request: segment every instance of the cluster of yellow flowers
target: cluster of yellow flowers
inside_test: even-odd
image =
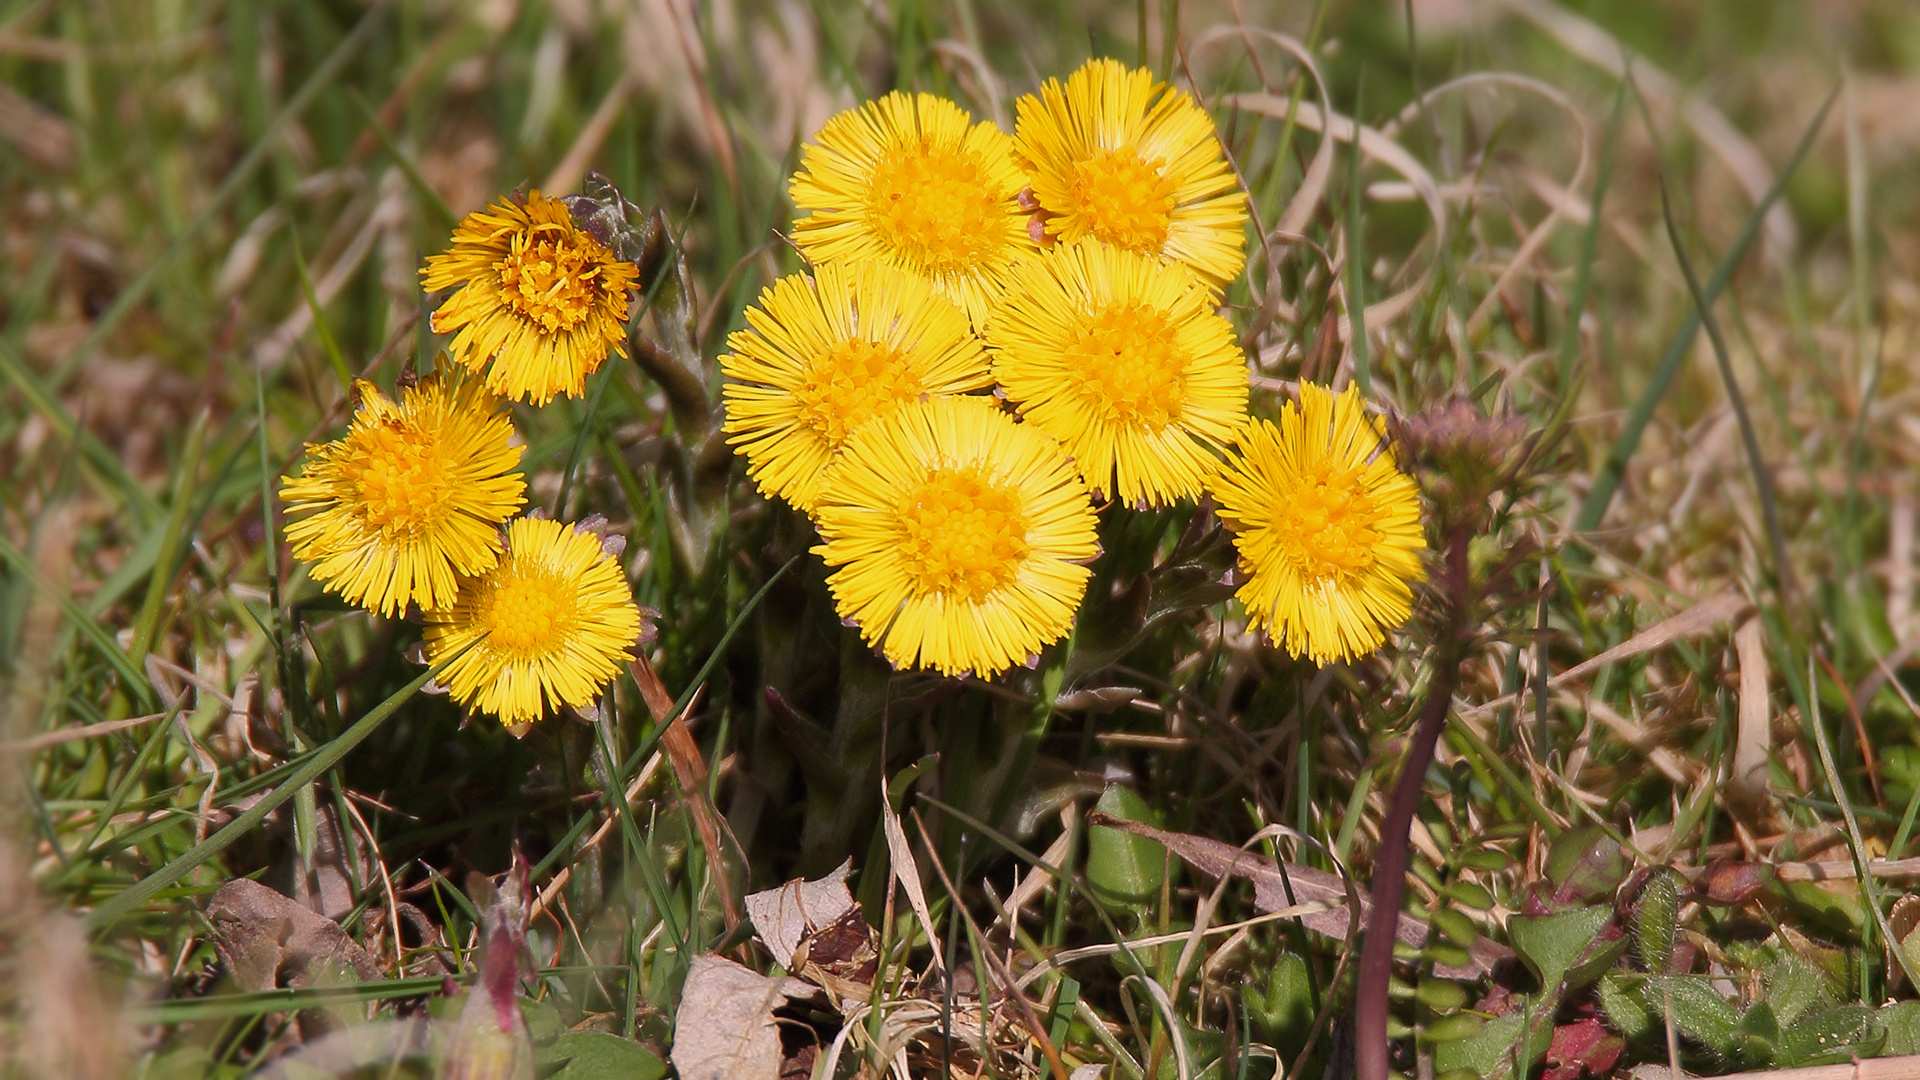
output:
[[[894,93],[828,120],[791,181],[795,243],[812,266],[767,287],[722,356],[727,435],[760,488],[813,518],[838,611],[895,665],[990,676],[1027,660],[1069,631],[1098,553],[1095,501],[1158,507],[1211,494],[1238,547],[1249,622],[1295,653],[1324,663],[1369,652],[1408,614],[1423,544],[1416,489],[1385,451],[1385,433],[1357,396],[1308,385],[1275,423],[1248,417],[1248,376],[1230,324],[1218,312],[1223,287],[1244,268],[1245,200],[1207,114],[1185,94],[1113,60],[1098,60],[1020,100],[1012,137],[936,95]],[[462,706],[496,714],[515,732],[562,706],[587,709],[637,646],[644,624],[610,542],[591,521],[573,527],[520,514],[526,495],[505,402],[582,395],[586,378],[623,345],[638,270],[577,224],[567,202],[534,192],[469,215],[421,273],[428,290],[456,289],[432,317],[453,362],[390,399],[360,380],[351,431],[310,450],[304,471],[283,484],[292,550],[325,586],[383,616],[418,607],[427,625],[423,651]]]
[[[517,471],[522,454],[503,406],[510,399],[544,405],[557,394],[582,395],[586,378],[613,352],[624,354],[625,322],[638,269],[577,226],[565,202],[535,193],[470,214],[456,229],[448,252],[429,258],[421,275],[428,290],[458,288],[433,315],[433,330],[451,334],[450,365],[403,389],[396,403],[364,379],[353,384],[357,409],[349,432],[339,440],[309,447],[305,469],[282,484],[289,544],[317,580],[353,603],[390,617],[416,606],[425,620],[424,655],[429,664],[451,661],[441,676],[451,696],[466,708],[492,713],[516,734],[561,705],[589,709],[642,637],[642,618],[611,542],[592,520],[573,526],[518,514],[525,506],[525,483]]]
[[[1245,200],[1208,116],[1188,95],[1114,60],[1099,59],[1019,100],[1012,137],[939,96],[896,92],[830,119],[807,148],[789,190],[801,211],[792,239],[813,267],[769,285],[722,358],[728,437],[764,494],[786,500],[815,521],[838,610],[896,666],[990,675],[1028,659],[1069,631],[1097,553],[1095,499],[1161,506],[1211,493],[1237,540],[1249,619],[1293,652],[1325,663],[1371,651],[1408,615],[1423,542],[1415,487],[1384,452],[1384,432],[1353,390],[1339,396],[1308,384],[1275,424],[1249,418],[1247,372],[1231,326],[1217,311],[1223,287],[1244,268]]]

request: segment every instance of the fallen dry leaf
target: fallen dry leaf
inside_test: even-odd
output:
[[[864,1001],[868,995],[877,957],[874,934],[845,884],[852,865],[849,859],[822,878],[810,881],[796,879],[776,888],[748,895],[746,907],[763,944],[783,968],[829,990],[837,1000]]]
[[[682,1080],[779,1080],[782,1060],[780,1041],[773,1012],[790,999],[805,999],[818,995],[818,988],[794,978],[769,978],[721,957],[706,955],[693,958],[675,1020],[675,1036],[669,1059]]]
[[[339,925],[265,885],[243,878],[230,881],[216,892],[207,907],[207,915],[215,930],[215,945],[240,988],[251,991],[310,986],[329,968],[348,971],[363,982],[381,978],[377,963]]]
[[[747,912],[759,936],[777,963],[790,971],[797,969],[792,954],[803,939],[839,921],[846,912],[854,907],[854,901],[845,884],[851,868],[850,858],[822,878],[811,881],[796,879],[775,888],[753,893],[744,899]]]

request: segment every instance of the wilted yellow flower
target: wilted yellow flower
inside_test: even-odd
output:
[[[1237,276],[1244,264],[1245,199],[1226,161],[1211,118],[1185,93],[1158,82],[1146,69],[1129,69],[1114,59],[1093,59],[1062,83],[1049,78],[1036,95],[1024,95],[1017,103],[1016,143],[1039,206],[1048,215],[1045,232],[1067,242],[1089,236],[1127,250],[1186,264],[1217,289]]]
[[[1216,463],[1213,450],[1226,444],[1245,421],[1248,390],[1245,363],[1228,322],[1213,311],[1209,291],[1185,268],[1088,240],[1071,245],[1023,267],[1016,284],[987,328],[987,340],[994,353],[994,374],[1009,399],[1031,423],[1062,442],[1091,487],[1131,503],[1142,500],[1156,504],[1198,496]]]
[[[816,521],[825,543],[812,549],[836,570],[827,580],[838,610],[897,667],[925,666],[949,675],[973,672],[986,677],[1025,660],[1068,631],[1091,572],[1081,563],[1097,554],[1095,522],[1087,491],[1055,442],[1029,425],[1018,424],[987,397],[951,397],[903,407],[865,426],[848,440],[825,483]]]
[[[365,379],[354,382],[357,410],[346,437],[310,447],[302,475],[285,478],[280,495],[291,517],[285,533],[295,556],[312,564],[311,576],[349,601],[391,617],[412,603],[429,610],[452,605],[456,592],[456,575],[481,574],[498,559],[498,526],[523,506],[525,483],[516,471],[523,449],[510,444],[514,430],[499,401],[474,381],[455,386],[439,372],[406,389],[398,406]]]
[[[612,351],[624,356],[625,321],[638,269],[577,227],[564,200],[543,197],[536,189],[523,202],[506,200],[468,215],[455,230],[448,251],[428,258],[422,272],[424,289],[432,291],[461,286],[431,317],[435,333],[457,332],[448,351],[471,371],[487,370],[487,387],[508,398],[544,406],[555,394],[582,395],[585,380]]]
[[[1396,468],[1381,422],[1368,416],[1356,387],[1337,396],[1323,387],[1303,382],[1299,406],[1285,404],[1278,426],[1261,418],[1251,421],[1239,436],[1238,450],[1211,485],[1221,519],[1234,531],[1243,582],[1236,593],[1249,612],[1250,627],[1263,629],[1290,653],[1324,664],[1372,652],[1411,612],[1411,585],[1423,576],[1418,554],[1425,547],[1416,484]]]
[[[793,241],[814,264],[872,261],[923,279],[964,308],[978,326],[1004,288],[1013,263],[1036,249],[1017,197],[1028,181],[1015,163],[1011,139],[990,123],[971,124],[967,113],[951,101],[925,93],[910,95],[898,91],[830,118],[804,152],[789,189],[796,208],[813,212],[793,224]]]
[[[620,565],[605,551],[601,537],[590,530],[542,519],[519,518],[506,529],[506,553],[491,571],[462,581],[457,601],[447,611],[427,612],[424,657],[429,665],[455,658],[440,678],[456,703],[498,716],[510,729],[530,723],[563,705],[589,707],[632,655],[642,631],[642,619]]]
[[[993,383],[987,357],[964,312],[921,280],[872,263],[821,265],[813,279],[799,273],[772,283],[746,315],[750,328],[731,335],[720,366],[730,380],[723,389],[728,440],[749,462],[749,472],[766,495],[783,498],[809,514],[819,498],[824,470],[850,435],[868,422],[904,404],[935,396],[985,388]]]

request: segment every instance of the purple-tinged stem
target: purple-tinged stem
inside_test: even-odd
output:
[[[1447,609],[1436,651],[1436,669],[1381,827],[1379,849],[1372,878],[1368,922],[1359,960],[1355,1007],[1355,1074],[1358,1080],[1387,1080],[1390,1071],[1387,1032],[1388,996],[1397,923],[1403,901],[1410,856],[1410,824],[1423,796],[1423,783],[1450,708],[1465,650],[1465,612],[1469,587],[1468,546],[1472,531],[1457,528],[1448,545],[1441,594]]]

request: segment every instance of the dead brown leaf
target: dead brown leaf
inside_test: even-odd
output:
[[[329,969],[348,971],[363,982],[381,978],[376,961],[336,923],[260,883],[244,878],[230,881],[214,894],[206,910],[215,931],[215,945],[236,981],[246,991],[308,986]]]
[[[693,958],[675,1020],[675,1038],[669,1057],[681,1080],[777,1080],[781,1073],[782,1054],[774,1011],[790,1000],[817,996],[818,988],[794,978],[771,978],[713,954]]]
[[[796,879],[773,889],[752,893],[745,899],[745,906],[759,936],[777,963],[791,971],[795,969],[793,953],[802,940],[839,920],[855,903],[845,883],[851,868],[850,858],[822,878],[810,881]]]

